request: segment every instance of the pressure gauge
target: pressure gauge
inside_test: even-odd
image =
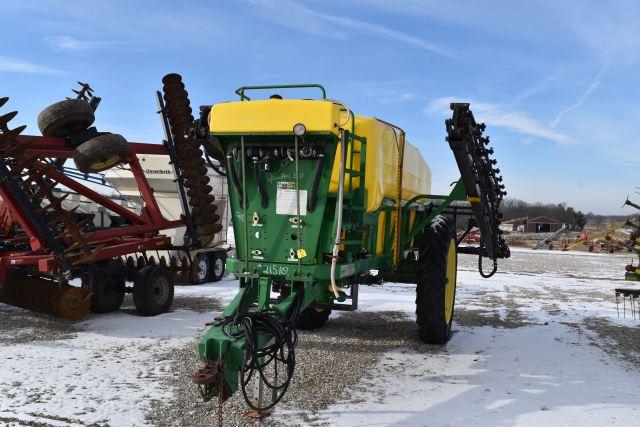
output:
[[[302,123],[298,123],[294,125],[293,130],[294,135],[295,135],[300,137],[305,135],[306,133],[306,128]]]

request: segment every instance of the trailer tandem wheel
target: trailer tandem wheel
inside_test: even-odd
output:
[[[174,282],[168,268],[160,265],[147,265],[137,273],[133,289],[133,298],[135,307],[142,315],[149,316],[157,315],[168,311],[173,301],[174,293]]]
[[[217,253],[210,254],[211,277],[211,281],[215,282],[219,281],[224,277],[225,273],[225,260],[226,262],[225,256]]]
[[[204,253],[199,253],[196,257],[195,261],[192,264],[192,270],[191,279],[192,283],[197,284],[201,284],[209,281],[211,276],[211,264],[208,256]]]
[[[416,309],[418,333],[420,339],[426,343],[435,344],[444,344],[450,339],[455,299],[457,267],[457,256],[455,230],[448,219],[443,216],[436,216],[426,231],[423,243],[420,249],[417,286],[416,293]]]

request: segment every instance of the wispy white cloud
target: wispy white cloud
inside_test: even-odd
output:
[[[401,82],[392,82],[363,82],[356,85],[361,92],[366,96],[373,99],[382,104],[397,104],[409,101],[416,98],[416,94],[403,88],[406,85]]]
[[[48,36],[43,39],[47,42],[52,49],[59,51],[73,51],[77,52],[91,50],[102,47],[113,45],[115,42],[103,41],[94,41],[82,40],[69,36],[64,35],[62,36]]]
[[[523,112],[506,109],[497,104],[471,101],[462,101],[458,98],[452,97],[444,97],[433,100],[429,103],[424,112],[429,115],[447,116],[451,114],[449,106],[451,102],[470,102],[472,111],[479,122],[485,122],[491,127],[499,127],[503,128],[532,137],[538,137],[558,143],[569,143],[572,141],[565,135],[541,124],[536,120],[530,117]],[[526,138],[527,144],[532,141]]]
[[[550,124],[550,126],[552,129],[557,127],[566,114],[581,107],[593,92],[600,86],[602,78],[609,66],[608,63],[595,77],[591,84],[587,88],[576,101],[558,114]]]
[[[18,58],[4,57],[0,57],[0,72],[24,73],[29,74],[57,74],[61,71]]]
[[[426,0],[350,0],[363,7],[377,9],[396,16],[425,17],[452,26],[463,28],[465,34],[473,38],[480,31],[485,38],[488,34],[509,35],[509,39],[534,40],[539,46],[542,40],[552,40],[553,46],[566,46],[570,43],[575,50],[588,49],[590,59],[597,55],[609,59],[615,57],[619,60],[637,62],[640,58],[640,27],[637,23],[640,18],[637,0],[620,0],[606,3],[606,7],[600,2],[577,0],[529,2],[502,0],[480,1],[476,0],[458,1]],[[344,0],[324,0],[324,3],[340,4]]]
[[[552,85],[558,81],[561,75],[561,72],[557,71],[531,84],[515,94],[511,100],[510,105],[516,105],[530,98],[541,94],[549,90]]]
[[[269,16],[273,20],[284,26],[311,34],[344,39],[349,38],[349,33],[354,31],[376,36],[436,53],[443,56],[453,58],[454,54],[451,50],[422,38],[399,31],[383,25],[339,15],[325,13],[317,11],[288,0],[250,0],[254,4],[259,5],[272,12]]]

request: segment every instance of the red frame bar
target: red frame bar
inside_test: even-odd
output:
[[[153,250],[162,250],[167,248],[171,243],[171,239],[166,236],[154,236],[154,237],[134,239],[125,239],[105,247],[97,249],[91,261],[87,261],[87,263],[92,263],[132,253]],[[59,266],[59,262],[49,254],[35,254],[22,252],[10,253],[0,257],[0,273],[7,268],[28,265],[38,265],[39,270],[43,272],[51,271]],[[85,263],[79,263],[80,265]]]
[[[64,138],[38,136],[22,135],[16,137],[16,142],[23,144],[28,144],[32,145],[24,152],[28,155],[46,157],[63,158],[67,159],[72,157],[75,148],[66,142]],[[167,148],[162,144],[128,142],[133,154],[157,154],[164,155],[168,154]]]
[[[153,195],[154,191],[147,179],[136,155],[131,154],[127,160],[128,163],[138,186],[142,198],[145,204],[145,208],[151,217],[152,222],[166,222],[166,219],[163,217],[159,207],[155,198]]]
[[[171,239],[166,236],[156,236],[154,237],[139,239],[127,239],[118,244],[113,244],[96,250],[90,261],[79,263],[76,265],[81,265],[105,260],[137,252],[142,252],[150,250],[162,250],[171,245]],[[38,269],[42,272],[48,272],[58,267],[58,261],[50,257],[43,257],[37,260]],[[15,258],[20,260],[20,257]]]
[[[117,238],[122,238],[128,236],[144,235],[145,234],[167,229],[179,227],[185,225],[182,220],[165,221],[165,220],[160,224],[153,223],[149,224],[129,226],[97,231],[89,234],[88,241],[93,244],[106,240]]]

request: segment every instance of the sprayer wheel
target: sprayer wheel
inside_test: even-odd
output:
[[[435,217],[423,236],[418,262],[418,274],[416,294],[416,308],[418,335],[421,340],[430,344],[445,344],[450,338],[455,298],[457,265],[457,253],[455,229],[446,217],[440,215]]]
[[[304,330],[316,330],[322,328],[327,322],[331,313],[331,310],[322,308],[309,307],[304,310],[300,312],[296,320],[296,328]]]

